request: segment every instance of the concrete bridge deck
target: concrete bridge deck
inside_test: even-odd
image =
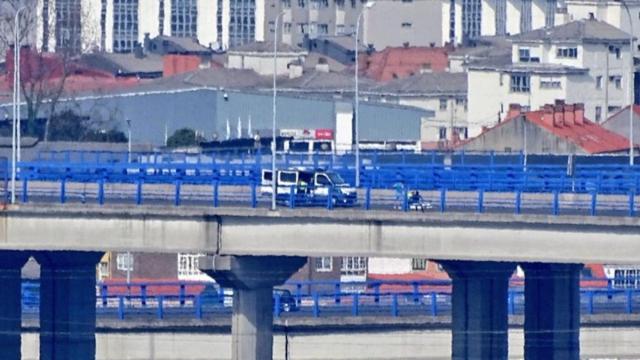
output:
[[[344,209],[330,211],[316,208],[281,209],[275,212],[265,209],[237,208],[135,206],[113,205],[108,206],[28,204],[8,207],[0,216],[0,249],[6,250],[91,251],[187,252],[227,255],[360,256],[393,257],[423,257],[428,259],[560,263],[638,263],[640,251],[640,218],[612,216],[570,216],[495,214],[377,211],[363,211]]]

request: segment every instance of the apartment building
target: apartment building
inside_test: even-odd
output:
[[[483,126],[491,126],[504,119],[510,104],[520,104],[533,110],[559,99],[572,103],[585,103],[585,117],[600,122],[632,101],[628,98],[629,88],[634,86],[631,76],[629,35],[607,23],[592,19],[585,19],[546,29],[541,29],[521,34],[512,38],[512,51],[510,57],[468,64],[468,118],[470,137],[479,134]]]

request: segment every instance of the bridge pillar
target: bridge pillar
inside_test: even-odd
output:
[[[96,283],[96,266],[103,254],[98,252],[56,251],[36,253],[36,260],[41,264],[40,287],[40,360],[56,360],[95,359]]]
[[[508,323],[507,302],[509,279],[515,269],[516,265],[511,263],[493,262],[447,261],[441,263],[452,279],[452,359],[507,359],[508,353]]]
[[[232,360],[271,360],[273,352],[273,287],[283,283],[306,262],[306,258],[298,257],[272,256],[209,256],[204,260],[200,262],[202,270],[217,281],[221,286],[233,288],[232,343]]]
[[[21,328],[22,324],[21,311],[21,270],[29,257],[26,253],[18,251],[0,251],[0,299],[3,299],[0,303],[0,347],[3,360],[21,360]]]
[[[525,344],[525,359],[530,360],[542,359],[557,360],[578,360],[580,353],[579,338],[580,316],[580,271],[583,265],[579,264],[558,264],[530,263],[522,265],[525,275],[525,315],[524,322]]]

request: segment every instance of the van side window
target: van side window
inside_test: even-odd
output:
[[[328,178],[324,175],[318,175],[317,178],[317,185],[331,185],[331,184]]]
[[[295,173],[287,172],[281,172],[280,175],[280,181],[283,182],[296,182],[296,175]]]
[[[272,172],[270,171],[265,171],[263,174],[263,179],[266,181],[271,181],[272,179]]]

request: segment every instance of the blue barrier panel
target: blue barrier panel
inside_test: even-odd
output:
[[[157,315],[158,319],[164,319],[164,295],[163,297],[162,295],[157,297],[157,304],[158,302],[157,311]]]
[[[593,314],[594,312],[594,306],[593,308],[594,302],[594,295],[593,291],[587,291],[587,313],[589,314]]]
[[[591,195],[590,214],[591,216],[595,216],[596,215],[597,203],[597,193],[595,192],[594,191]]]
[[[516,191],[515,198],[515,214],[521,214],[521,204],[522,192],[520,191]]]
[[[63,204],[66,202],[66,178],[63,177],[61,180],[60,187],[60,203]]]
[[[200,295],[196,295],[194,299],[195,315],[197,320],[198,318],[199,320],[203,318],[202,303],[201,297]]]
[[[478,189],[478,199],[477,212],[479,213],[483,213],[484,211],[484,190],[480,189],[479,191]]]
[[[510,315],[514,315],[515,313],[515,294],[513,291],[509,291],[508,294],[508,314]]]
[[[396,317],[399,315],[398,306],[398,294],[394,293],[395,294],[392,294],[391,314],[391,316]]]
[[[118,318],[121,320],[123,320],[125,316],[125,310],[124,301],[124,297],[120,296],[118,300]]]
[[[181,196],[181,180],[177,179],[179,180],[175,180],[175,192],[174,205],[176,206],[180,206]]]
[[[98,201],[99,205],[104,205],[104,182],[105,182],[104,178],[100,177],[100,178],[98,181]]]
[[[370,185],[368,186],[367,186],[365,194],[365,210],[370,210],[371,206],[371,185]]]
[[[281,296],[279,293],[275,293],[274,296],[274,303],[273,314],[275,319],[277,319],[280,317],[281,309]]]
[[[413,282],[412,284],[413,290],[413,299],[414,303],[418,303],[420,302],[420,298],[419,285],[417,282]]]
[[[374,301],[377,305],[380,301],[380,284],[378,283],[376,283],[372,286],[374,286]]]
[[[559,192],[554,190],[553,192],[552,211],[552,215],[559,215]]]
[[[22,203],[27,203],[28,201],[28,178],[26,177],[25,176],[22,180]]]
[[[358,294],[357,292],[352,295],[352,316],[358,316],[359,314],[359,292]]]
[[[213,205],[214,207],[218,207],[219,205],[219,182],[217,181],[213,181]]]
[[[181,283],[179,289],[179,300],[180,306],[184,306],[185,305],[186,295],[186,287],[184,283]]]
[[[140,286],[141,298],[141,302],[142,306],[146,306],[147,304],[147,285],[145,284],[141,284]]]
[[[103,284],[102,286],[101,284],[101,289],[100,293],[102,301],[102,306],[105,307],[107,306],[108,293],[108,289],[107,285]]]
[[[632,314],[633,312],[633,293],[631,289],[627,289],[626,292],[626,309],[625,309],[627,314]]]
[[[440,191],[440,212],[445,212],[446,210],[446,188],[442,188]]]
[[[317,318],[320,314],[319,303],[319,296],[317,292],[314,292],[313,295],[313,309],[312,314],[313,312],[313,317]]]
[[[437,293],[435,292],[431,292],[430,296],[431,300],[430,308],[431,310],[431,315],[433,316],[437,316],[438,314],[437,297]]]
[[[136,192],[136,203],[137,205],[141,205],[143,201],[143,194],[142,189],[143,181],[140,177],[137,181]]]
[[[341,302],[341,284],[338,282],[336,282],[334,286],[334,301],[337,305],[338,304]]]

